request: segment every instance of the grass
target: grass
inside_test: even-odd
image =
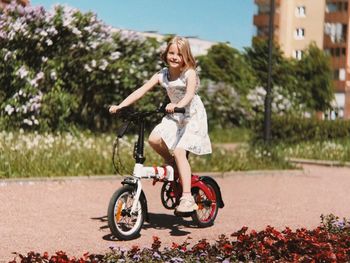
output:
[[[86,132],[80,133],[74,135],[68,133],[62,134],[49,134],[27,133],[20,132],[16,133],[8,132],[0,132],[0,178],[75,176],[82,175],[109,175],[115,173],[111,160],[112,156],[112,145],[115,138],[109,134],[100,134],[96,135]],[[252,149],[245,144],[241,144],[235,151],[228,151],[214,146],[213,154],[204,156],[199,156],[191,155],[190,160],[193,172],[220,172],[249,170],[272,169],[281,169],[292,168],[289,164],[285,162],[283,158],[261,148],[256,148]],[[127,174],[131,172],[134,163],[132,158],[133,146],[136,140],[135,136],[120,140],[120,156],[123,164],[127,169],[121,174]],[[151,148],[146,144],[145,152],[146,158],[145,165],[163,164],[161,158],[153,152]]]
[[[350,162],[350,139],[343,139],[339,140],[317,141],[302,142],[297,144],[291,145],[280,144],[278,147],[281,154],[285,155],[289,157],[310,159],[321,160],[337,161],[344,162]]]
[[[233,143],[248,142],[250,138],[251,134],[251,131],[247,128],[233,127],[235,128],[223,128],[225,129],[219,128],[214,128],[211,130],[209,135],[213,143]]]
[[[114,136],[107,134],[92,134],[88,132],[83,132],[73,135],[68,133],[62,134],[44,134],[19,132],[15,133],[2,131],[0,135],[0,178],[48,177],[90,175],[105,175],[116,174],[111,161]],[[218,172],[275,169],[289,169],[294,167],[284,160],[288,157],[346,162],[350,162],[350,139],[319,142],[304,142],[292,145],[281,144],[269,148],[249,146],[249,131],[245,129],[229,129],[221,131],[217,129],[210,132],[213,143],[213,151],[211,155],[200,156],[190,155],[191,168],[195,172]],[[130,174],[135,163],[132,157],[133,147],[136,140],[135,136],[124,137],[120,142],[120,157],[123,165],[126,169],[121,171],[121,174]],[[145,152],[146,160],[145,165],[150,166],[162,164],[162,160],[146,143]],[[229,143],[238,143],[238,147],[234,151],[226,150],[216,144],[221,143]]]
[[[110,136],[96,136],[86,133],[82,133],[76,136],[69,134],[60,134],[56,135],[50,134],[39,134],[33,133],[29,134],[21,133],[10,133],[2,132],[0,135],[0,177],[5,178],[16,177],[67,176],[101,174],[111,174],[113,171],[110,159],[110,150],[108,146],[114,139]]]

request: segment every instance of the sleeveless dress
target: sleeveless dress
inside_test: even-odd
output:
[[[168,114],[164,116],[160,124],[155,127],[153,131],[160,135],[166,144],[170,151],[178,147],[198,155],[208,154],[212,152],[211,143],[208,134],[207,115],[203,104],[200,98],[197,94],[199,83],[199,78],[197,81],[196,93],[190,103],[185,107],[186,111],[185,114],[179,113]],[[171,102],[176,104],[185,96],[187,84],[187,71],[182,73],[179,78],[171,82],[168,77],[169,75],[168,68],[163,68],[159,73],[159,81],[162,87],[164,87]]]

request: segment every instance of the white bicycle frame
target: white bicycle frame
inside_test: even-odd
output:
[[[137,187],[136,192],[131,210],[131,214],[135,212],[137,208],[137,204],[139,200],[141,194],[142,188],[141,180],[142,178],[146,178],[151,179],[151,178],[164,180],[162,179],[164,179],[168,181],[174,181],[174,171],[173,167],[169,165],[165,166],[149,167],[142,165],[144,164],[136,163],[134,167],[133,174],[133,178],[135,179]]]

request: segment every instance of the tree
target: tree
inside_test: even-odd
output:
[[[251,69],[249,65],[245,60],[244,56],[237,50],[231,47],[226,44],[221,43],[211,47],[208,51],[207,55],[198,57],[199,63],[201,70],[201,78],[209,79],[217,83],[222,82],[231,86],[235,88],[238,93],[243,94],[247,94],[249,90],[255,86],[255,79]]]
[[[330,63],[330,57],[317,47],[315,43],[311,43],[308,47],[304,55],[301,60],[297,62],[296,70],[299,84],[299,89],[304,90],[304,102],[307,106],[309,108],[316,111],[324,111],[331,108],[331,103],[334,98],[334,90],[332,78],[332,71]]]
[[[245,49],[246,53],[245,57],[253,69],[255,74],[257,78],[258,85],[266,89],[267,85],[268,77],[268,41],[263,39],[258,38],[254,38],[253,42],[251,47]],[[274,86],[291,87],[296,83],[296,79],[292,77],[293,75],[293,64],[289,60],[284,57],[282,52],[278,44],[274,42],[272,53],[272,87]]]
[[[272,53],[272,97],[272,111],[276,113],[287,112],[298,112],[302,111],[304,107],[303,102],[303,94],[298,86],[298,81],[296,75],[296,60],[285,58],[278,44],[274,42]],[[268,77],[268,41],[263,39],[255,38],[251,47],[245,49],[246,53],[245,55],[247,60],[253,69],[257,79],[258,89],[264,88],[266,92]],[[289,100],[287,107],[286,100]]]

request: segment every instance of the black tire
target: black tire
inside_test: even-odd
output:
[[[162,204],[165,208],[170,210],[175,208],[177,204],[177,201],[172,188],[172,182],[167,182],[167,181],[163,183],[161,190],[161,200]]]
[[[214,196],[213,200],[212,200],[206,195],[204,191],[199,188],[192,188],[192,194],[198,206],[198,210],[194,211],[191,216],[195,224],[199,227],[203,228],[208,227],[213,225],[217,215],[218,211],[218,202],[217,204],[218,193],[216,193],[213,183],[209,182],[205,182],[206,186],[209,188],[212,193],[213,197]]]
[[[142,204],[145,203],[144,196],[141,194],[137,207],[138,208],[134,215],[131,215],[130,212],[133,202],[135,193],[135,188],[130,185],[125,185],[114,193],[109,203],[107,215],[108,217],[108,224],[111,231],[114,236],[120,240],[130,240],[135,238],[139,235],[140,231],[145,219],[143,211],[144,208]]]

